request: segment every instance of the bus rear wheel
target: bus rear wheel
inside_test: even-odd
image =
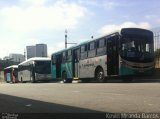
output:
[[[101,83],[105,82],[104,72],[102,68],[98,68],[95,73],[95,77],[96,81],[99,81],[97,82]]]
[[[62,81],[65,83],[72,83],[72,80],[71,79],[67,79],[67,73],[64,71],[62,74]]]
[[[33,77],[31,77],[30,81],[31,79],[31,83],[35,83],[35,81]]]
[[[67,83],[67,76],[66,72],[63,72],[62,75],[62,81],[65,83]]]

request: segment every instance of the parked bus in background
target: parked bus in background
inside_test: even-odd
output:
[[[64,82],[72,82],[73,75],[74,69],[74,65],[75,63],[73,62],[72,49],[66,49],[61,51],[60,51],[53,54],[52,55],[52,64],[51,66],[52,70],[51,68],[52,77],[55,81],[57,79],[59,80],[63,79]]]
[[[36,57],[35,58],[31,58],[23,62],[18,65],[18,77],[19,81],[24,82],[33,82],[33,83],[37,81],[51,81],[52,77],[51,76],[51,60],[50,58]]]
[[[4,77],[5,81],[9,83],[9,82],[16,83],[18,82],[18,65],[12,65],[10,66],[9,66],[5,68],[4,69]]]
[[[143,29],[135,28],[124,28],[117,32],[110,34],[104,36],[75,46],[67,49],[62,50],[58,52],[52,54],[52,59],[51,57],[52,63],[51,69],[52,71],[52,76],[54,79],[59,78],[63,80],[65,82],[72,82],[73,79],[80,79],[83,81],[87,81],[91,79],[95,80],[99,82],[104,82],[106,78],[106,77],[115,76],[121,76],[123,77],[141,75],[152,75],[154,71],[154,51],[153,38],[153,34],[151,31]],[[129,79],[124,78],[124,80],[129,81],[133,80],[131,79],[133,78],[127,78]]]

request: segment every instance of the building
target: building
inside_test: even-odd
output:
[[[31,58],[36,56],[36,46],[26,46],[27,54],[27,59]]]
[[[153,31],[154,35],[154,49],[155,51],[160,48],[160,27],[155,27],[157,28],[150,29]]]
[[[36,57],[47,57],[47,45],[45,44],[36,44]]]
[[[9,60],[10,59],[9,56],[6,56],[2,59],[5,60]]]
[[[26,46],[27,52],[27,59],[34,57],[47,57],[47,45],[45,44],[37,44],[34,46]]]
[[[17,65],[25,60],[25,59],[24,55],[20,54],[12,53],[10,54],[8,55],[10,56],[6,56],[2,59],[4,60],[0,60],[0,71],[4,69],[4,68],[9,66],[12,65]]]
[[[159,53],[160,45],[160,27],[155,27],[157,28],[153,28],[152,30],[154,34],[154,49],[156,54],[155,57],[155,66],[156,68],[160,68],[160,51]]]
[[[25,59],[24,55],[20,54],[16,54],[12,53],[13,54],[9,54],[9,59],[14,62],[18,62],[19,63],[24,61]]]

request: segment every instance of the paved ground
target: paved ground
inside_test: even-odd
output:
[[[115,113],[120,112],[118,113],[129,112],[133,113],[140,112],[160,112],[160,80],[153,80],[148,80],[133,81],[133,83],[124,83],[120,81],[109,81],[109,83],[74,83],[70,84],[56,83],[39,83],[31,84],[33,83],[15,84],[10,84],[0,83],[0,112],[9,112],[14,113],[19,112],[17,113],[23,112],[27,113],[30,112],[35,113],[39,113],[44,112],[42,113],[63,112],[76,112],[80,113],[87,112],[102,112]]]

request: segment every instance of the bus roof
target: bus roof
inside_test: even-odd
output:
[[[150,32],[150,30],[143,29],[139,28],[123,28],[120,30],[116,30],[116,31],[105,34],[102,36],[89,40],[83,42],[70,47],[65,49],[60,50],[56,52],[52,53],[52,55],[59,54],[67,50],[76,48],[82,45],[86,44],[90,42],[95,41],[101,38],[107,37],[111,37],[115,35],[116,34],[120,35],[122,32],[122,31],[126,30],[124,31],[129,31],[127,30],[131,31],[130,30],[134,31],[132,30],[138,31],[138,30],[142,31],[146,31]]]
[[[57,54],[59,54],[63,52],[72,48],[74,48],[79,45],[74,45],[70,47],[65,49],[60,50],[56,52],[52,53],[52,55]]]
[[[51,58],[47,57],[34,57],[32,58],[31,58],[17,65],[19,65],[24,64],[30,61],[51,61]]]
[[[142,35],[149,36],[153,36],[153,32],[150,30],[139,28],[122,28],[121,30],[121,34],[126,34],[135,35],[133,34]]]
[[[80,46],[88,43],[96,40],[100,38],[102,38],[106,36],[110,36],[114,34],[118,34],[120,32],[112,32],[114,33],[107,34],[100,37],[98,37],[94,39],[88,40],[80,43],[72,46],[68,48],[60,50],[56,52],[52,53],[52,55],[59,54],[67,50],[76,48]]]
[[[18,68],[18,65],[12,65],[10,66],[9,66],[3,69],[5,69],[16,68]]]

